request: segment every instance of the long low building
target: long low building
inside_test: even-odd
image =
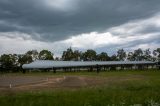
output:
[[[111,69],[119,67],[122,69],[123,69],[127,67],[132,68],[134,67],[134,69],[143,69],[145,67],[149,68],[147,67],[151,66],[153,68],[156,64],[155,62],[149,61],[59,61],[43,60],[39,60],[35,61],[29,64],[25,64],[21,67],[24,69],[54,69],[52,70],[61,69],[82,68],[90,68],[92,71],[92,68],[97,68],[97,70],[101,68],[107,68]]]

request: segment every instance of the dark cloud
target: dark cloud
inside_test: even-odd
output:
[[[156,45],[159,45],[160,43],[160,37],[157,35],[158,36],[147,39],[139,39],[132,41],[128,43],[120,44],[112,44],[102,47],[94,49],[99,53],[102,52],[106,51],[104,52],[106,52],[110,55],[116,54],[118,49],[122,49],[122,48],[126,51],[128,51],[126,52],[132,51],[139,48],[146,49],[155,49],[159,46]],[[145,47],[141,47],[141,45],[148,45]],[[158,46],[156,47],[154,47],[154,46]]]
[[[150,25],[148,26],[142,26],[144,27],[140,30],[135,33],[145,34],[154,33],[160,32],[159,27],[160,29],[160,27],[154,25]],[[160,36],[160,35],[159,34],[159,36]]]
[[[159,3],[160,5],[160,0],[74,0],[74,5],[72,0],[66,0],[67,2],[62,5],[63,10],[56,8],[50,6],[45,4],[45,0],[0,0],[0,32],[14,32],[16,31],[32,35],[33,39],[37,40],[46,41],[51,41],[62,40],[68,38],[69,36],[96,31],[97,32],[103,32],[108,28],[122,24],[131,20],[145,18],[150,16],[158,12],[159,12],[160,8]],[[58,0],[47,0],[50,2],[56,3]],[[35,36],[39,33],[39,37]],[[154,28],[150,31],[155,30]],[[64,5],[68,5],[67,7]],[[64,0],[59,0],[62,1]]]

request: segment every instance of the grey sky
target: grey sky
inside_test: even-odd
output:
[[[159,39],[160,37],[160,25],[157,23],[160,23],[160,18],[159,14],[160,10],[160,0],[0,0],[0,49],[0,53],[8,53],[15,52],[22,53],[30,49],[34,49],[38,48],[40,50],[45,48],[57,53],[58,54],[64,49],[70,46],[79,49],[87,49],[91,48],[95,49],[99,51],[103,51],[110,50],[110,48],[115,49],[123,47],[129,49],[136,47],[146,48],[141,45],[149,45],[152,43],[154,46],[150,48],[158,47],[160,43]],[[96,43],[90,42],[90,46],[88,47],[89,44],[85,43],[88,39],[97,40],[92,37],[95,36],[98,40],[94,42]],[[18,48],[16,44],[21,45],[26,42],[31,42],[24,46],[26,47],[20,46]],[[126,41],[125,44],[120,42],[127,38],[131,41]],[[116,36],[117,41],[109,41]],[[146,36],[153,36],[152,39],[145,37]],[[133,36],[137,36],[137,39],[134,38],[132,39]],[[143,39],[139,38],[144,35]],[[96,31],[96,35],[92,34]],[[104,37],[106,41],[102,41]],[[46,45],[41,45],[42,42]],[[104,43],[108,41],[110,43]],[[35,43],[33,47],[33,42]]]

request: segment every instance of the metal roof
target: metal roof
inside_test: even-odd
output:
[[[37,69],[43,68],[41,69],[50,68],[56,67],[54,68],[72,67],[82,67],[89,66],[104,65],[127,65],[142,64],[154,64],[154,62],[148,61],[59,61],[43,60],[37,60],[29,64],[25,64],[21,67],[24,69],[28,69],[32,68],[34,69],[39,68]]]

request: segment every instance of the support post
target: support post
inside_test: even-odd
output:
[[[91,65],[90,70],[91,73],[93,71],[93,67]]]
[[[97,71],[96,69],[97,73],[99,73],[99,65],[97,63],[96,67]]]
[[[23,74],[27,73],[26,72],[26,70],[24,69],[22,69]]]
[[[56,68],[53,67],[53,73],[56,73]]]

